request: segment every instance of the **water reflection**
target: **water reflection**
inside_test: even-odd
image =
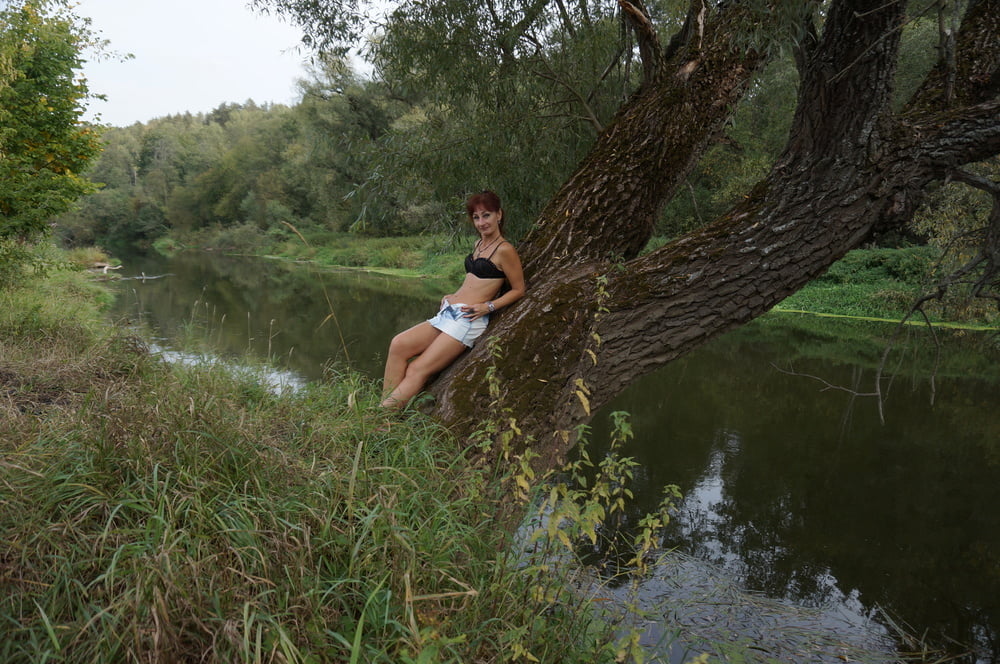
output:
[[[306,380],[320,379],[330,365],[348,366],[371,376],[379,375],[388,340],[396,332],[430,315],[442,292],[440,284],[420,279],[395,279],[357,271],[325,271],[272,260],[241,258],[191,253],[168,260],[154,255],[125,257],[115,314],[150,324],[164,345],[175,345],[182,339],[207,342],[215,353],[238,358],[250,354],[293,371]]]
[[[814,608],[823,627],[834,634],[869,628],[879,608],[953,654],[962,650],[955,642],[975,645],[979,661],[998,661],[1000,648],[1000,390],[996,348],[976,346],[985,336],[942,332],[945,353],[932,383],[935,353],[916,344],[927,335],[915,334],[891,360],[893,380],[884,382],[883,424],[876,401],[838,388],[871,393],[877,364],[892,327],[775,316],[747,326],[637,382],[594,420],[594,440],[607,439],[609,411],[628,410],[637,436],[624,452],[640,462],[633,515],[655,509],[665,484],[678,484],[685,495],[664,542],[684,556],[641,590],[647,602],[660,602],[668,595],[725,598],[713,574],[754,593],[772,603]],[[394,333],[426,317],[442,291],[440,285],[360,273],[329,273],[267,261],[192,254],[169,261],[128,258],[124,276],[173,274],[169,278],[121,281],[117,315],[146,320],[167,347],[183,335],[204,338],[216,352],[239,357],[249,350],[308,380],[321,378],[330,362],[346,363],[373,377],[380,375],[382,354]],[[787,612],[769,609],[761,614],[774,624],[795,622]],[[696,615],[692,620],[736,628],[722,619]],[[658,627],[686,619],[674,610]]]
[[[911,361],[932,362],[933,355],[908,345],[883,405],[885,424],[880,424],[878,403],[829,386],[851,386],[871,393],[881,339],[870,337],[871,332],[888,334],[891,329],[871,329],[859,339],[856,330],[785,330],[784,337],[772,338],[771,321],[731,334],[660,372],[639,381],[610,406],[633,413],[637,437],[625,453],[636,457],[644,467],[639,511],[654,507],[657,486],[677,482],[685,495],[665,544],[718,567],[748,588],[805,606],[835,608],[866,621],[879,606],[939,647],[961,653],[954,641],[975,646],[980,654],[965,661],[997,661],[1000,618],[1000,435],[1000,387],[989,371],[970,372],[970,367],[993,369],[955,339],[934,383]],[[836,352],[860,359],[853,365],[817,351],[827,334],[842,341]],[[596,432],[609,426],[599,418]]]
[[[210,353],[197,353],[175,350],[162,347],[157,344],[151,344],[149,350],[152,355],[161,358],[165,363],[196,367],[211,366],[220,367],[231,374],[237,376],[246,376],[275,394],[292,393],[304,387],[307,383],[296,373],[289,371],[271,368],[266,365],[250,367],[245,362],[231,363],[222,361],[217,355]]]

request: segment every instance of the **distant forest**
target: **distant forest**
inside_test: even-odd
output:
[[[174,115],[103,131],[104,150],[87,176],[101,187],[53,224],[58,238],[67,246],[97,245],[113,251],[150,249],[157,240],[253,252],[301,237],[320,244],[332,234],[349,232],[369,236],[456,234],[463,228],[462,202],[470,191],[493,188],[503,197],[512,238],[522,237],[540,209],[587,152],[619,102],[613,95],[595,96],[588,106],[590,117],[545,112],[559,94],[531,87],[533,79],[524,78],[522,87],[497,90],[497,103],[492,106],[478,99],[464,106],[453,94],[446,102],[431,86],[419,90],[358,77],[341,59],[319,59],[299,83],[300,97],[295,106],[224,103],[209,113]],[[791,60],[778,59],[761,76],[714,147],[704,157],[686,183],[686,195],[679,196],[661,213],[656,234],[669,238],[708,222],[765,173],[784,144],[795,102],[797,76]],[[945,238],[972,209],[989,203],[967,200],[968,192],[949,194],[946,187],[920,216],[911,233],[882,239],[887,244],[920,244]],[[907,96],[929,63],[912,58],[899,74],[899,98]],[[926,34],[913,30],[914,43],[934,38],[929,25]]]

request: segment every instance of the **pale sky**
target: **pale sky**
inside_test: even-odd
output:
[[[208,112],[224,103],[242,103],[250,99],[257,103],[295,104],[298,100],[295,81],[307,76],[303,65],[309,54],[299,47],[301,32],[274,16],[262,16],[251,11],[244,0],[76,0],[75,13],[92,20],[91,28],[110,43],[111,51],[134,54],[134,59],[121,62],[115,59],[87,62],[83,70],[91,93],[107,95],[107,101],[92,100],[85,117],[115,126],[125,126],[172,114]]]

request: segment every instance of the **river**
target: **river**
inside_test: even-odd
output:
[[[691,634],[701,625],[706,639],[745,639],[779,661],[824,661],[809,649],[829,634],[844,661],[856,644],[880,647],[897,630],[924,637],[922,644],[962,662],[1000,662],[1000,354],[996,338],[984,333],[938,330],[939,349],[931,335],[919,327],[905,333],[887,360],[881,400],[872,395],[879,359],[895,326],[789,314],[770,314],[637,381],[593,420],[593,445],[598,456],[608,435],[611,411],[628,411],[635,435],[624,450],[638,462],[632,520],[657,504],[663,485],[678,484],[683,495],[664,538],[669,561],[640,590],[640,602],[651,615],[671,601],[671,615],[649,620],[648,641],[669,635],[669,625],[684,625]],[[260,259],[239,259],[210,254],[185,254],[170,260],[152,257],[125,259],[115,317],[148,325],[163,350],[203,342],[216,355],[240,360],[248,353],[269,360],[293,381],[321,380],[341,366],[379,377],[386,346],[394,333],[430,315],[447,284],[354,271],[329,271]],[[800,640],[769,637],[767,625],[794,626],[809,623]],[[666,659],[680,662],[698,652],[698,642],[669,647]],[[705,615],[705,605],[724,604],[727,610]]]

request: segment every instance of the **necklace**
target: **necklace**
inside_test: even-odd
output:
[[[489,244],[485,246],[479,246],[477,249],[477,256],[481,256],[490,248],[497,244],[501,239],[501,237],[498,237]],[[478,244],[482,243],[481,239]]]

